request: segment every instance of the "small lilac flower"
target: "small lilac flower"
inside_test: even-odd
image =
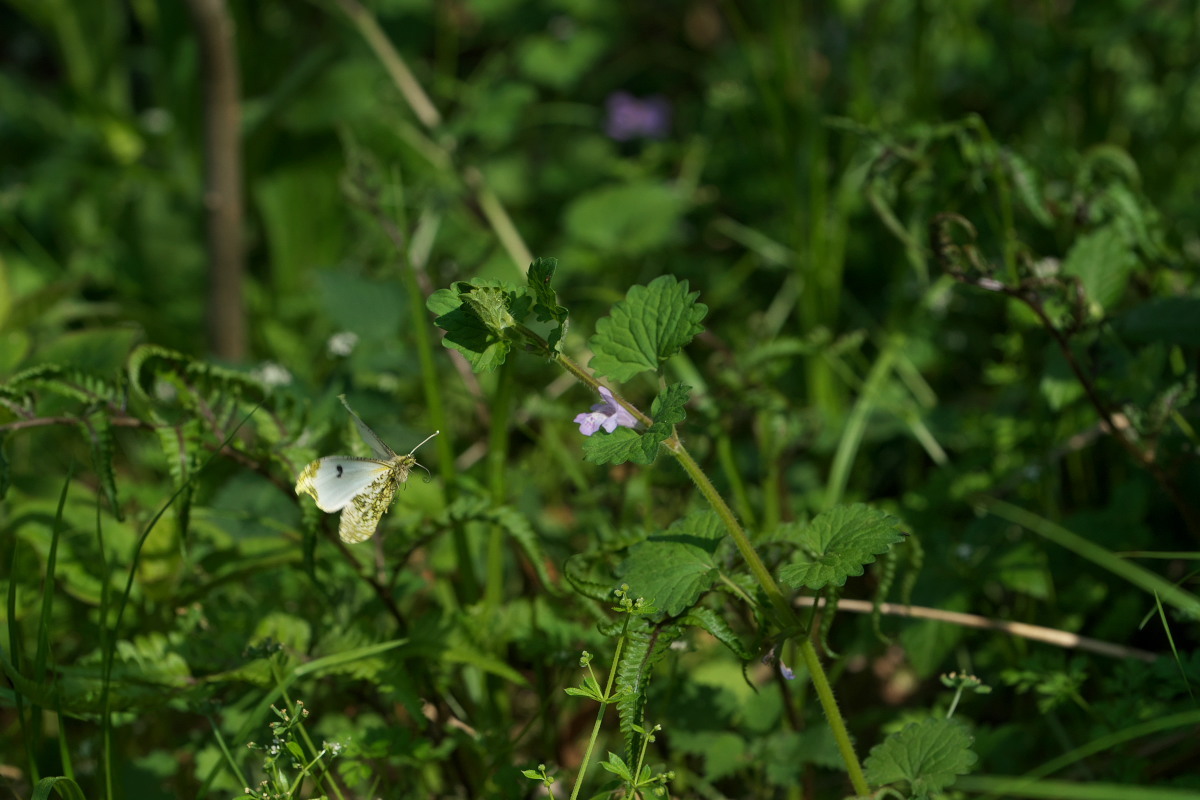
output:
[[[591,413],[579,413],[573,421],[580,426],[580,432],[586,436],[591,436],[598,430],[602,428],[607,432],[612,433],[618,426],[632,428],[636,426],[637,420],[629,411],[616,402],[611,391],[607,387],[599,386],[599,392],[604,402],[591,406]]]
[[[626,141],[636,138],[661,139],[668,135],[671,115],[670,105],[666,98],[660,95],[654,95],[641,100],[626,92],[620,91],[609,95],[606,101],[607,118],[605,125],[605,133],[612,139],[618,141]]]
[[[790,681],[795,679],[795,672],[783,662],[782,659],[777,658],[775,649],[773,646],[770,651],[762,658],[762,663],[769,666],[777,662],[781,676],[786,680]]]

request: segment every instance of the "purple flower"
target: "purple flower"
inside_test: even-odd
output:
[[[591,413],[579,413],[573,421],[580,426],[580,431],[583,435],[590,436],[602,428],[607,432],[612,433],[618,426],[632,428],[636,426],[637,420],[629,411],[615,401],[611,391],[607,387],[599,386],[599,392],[604,402],[591,406]]]
[[[777,659],[775,649],[773,646],[770,651],[762,658],[762,664],[771,665],[778,661],[779,668],[781,676],[786,680],[791,681],[795,679],[795,672],[783,662],[782,659]]]
[[[618,141],[626,141],[637,138],[661,139],[666,137],[669,131],[671,114],[669,102],[662,95],[655,95],[641,100],[626,92],[620,91],[609,95],[606,101],[607,118],[605,125],[605,133],[612,139]]]

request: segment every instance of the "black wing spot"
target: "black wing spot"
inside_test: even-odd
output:
[[[344,469],[343,465],[338,464],[340,465],[336,465],[337,477],[339,478],[343,476]]]

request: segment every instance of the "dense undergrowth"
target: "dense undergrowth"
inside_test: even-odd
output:
[[[1200,147],[1200,11],[1194,3],[677,2],[625,5],[598,0],[235,4],[244,216],[204,223],[212,186],[215,65],[204,41],[206,3],[7,0],[0,10],[0,421],[0,773],[13,797],[645,797],[1194,797],[1199,795],[1195,562],[1200,521],[1197,281]],[[296,482],[317,457],[405,453],[432,432],[372,539],[348,544]],[[247,259],[232,296],[211,291],[230,240]],[[314,468],[303,489],[329,508],[337,479]]]

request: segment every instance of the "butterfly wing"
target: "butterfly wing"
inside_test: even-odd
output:
[[[362,438],[370,447],[377,458],[387,461],[397,458],[397,454],[372,430],[367,426],[349,406],[344,395],[339,395],[339,398],[351,416]]]
[[[391,463],[377,460],[342,456],[329,456],[310,463],[301,474],[295,486],[296,494],[307,493],[315,499],[319,508],[326,512],[335,512],[347,507],[355,497],[366,491],[382,477],[389,478],[394,467]]]
[[[363,491],[355,495],[342,511],[339,527],[340,538],[346,543],[358,543],[370,538],[374,533],[382,516],[390,506],[400,482],[394,469],[390,469],[376,477],[374,481]]]

